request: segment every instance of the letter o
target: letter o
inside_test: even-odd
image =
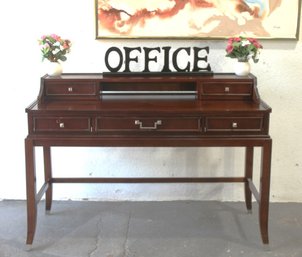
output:
[[[107,68],[110,72],[117,72],[121,69],[123,62],[123,56],[122,52],[119,48],[115,47],[111,47],[106,51],[105,58],[105,64]],[[112,67],[109,63],[109,56],[112,52],[116,52],[119,56],[119,62],[117,66],[116,67]]]

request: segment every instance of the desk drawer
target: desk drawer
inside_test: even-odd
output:
[[[169,132],[201,132],[200,119],[199,117],[187,117],[173,118],[161,117],[157,118],[149,117],[98,117],[96,123],[98,132],[150,132],[154,131]]]
[[[88,117],[34,117],[34,132],[38,132],[36,133],[43,132],[90,132],[91,130],[91,119]]]
[[[248,98],[252,96],[253,88],[253,87],[252,83],[246,82],[223,82],[225,83],[219,82],[209,82],[201,84],[200,95],[201,98],[214,98],[216,97],[221,98],[226,98],[230,99],[235,98],[235,99]]]
[[[205,132],[261,132],[263,129],[263,117],[206,117],[205,122]]]
[[[59,82],[51,83],[53,82],[49,82],[47,83],[46,84],[46,95],[49,96],[93,96],[97,94],[96,86],[96,82]]]

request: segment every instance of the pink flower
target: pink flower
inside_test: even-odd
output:
[[[41,45],[41,50],[43,50],[51,47],[50,46],[48,43],[44,43],[46,44]]]
[[[227,53],[231,53],[233,51],[234,47],[231,45],[227,45],[226,49]]]
[[[59,36],[55,34],[51,34],[50,36],[54,39],[58,41],[60,41],[60,37]]]
[[[64,49],[68,49],[69,47],[69,45],[65,43],[64,42],[63,47]]]

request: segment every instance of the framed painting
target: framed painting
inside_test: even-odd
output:
[[[266,39],[298,39],[300,16],[301,0],[95,0],[96,28],[96,38],[139,38],[200,39],[222,39],[240,35],[250,37]]]

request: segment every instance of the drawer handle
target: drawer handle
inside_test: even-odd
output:
[[[68,92],[73,92],[73,88],[72,87],[68,87]]]
[[[59,128],[64,128],[65,126],[64,122],[62,122],[58,119],[57,121],[56,119],[56,122],[59,126]]]
[[[229,87],[225,87],[225,91],[226,93],[230,92],[230,88]]]
[[[139,129],[155,130],[157,129],[159,125],[162,125],[162,121],[161,120],[157,120],[156,123],[155,121],[153,126],[143,126],[143,123],[139,120],[135,120],[135,125],[139,125]]]
[[[238,123],[237,122],[233,122],[232,124],[232,128],[237,128],[238,127]]]

